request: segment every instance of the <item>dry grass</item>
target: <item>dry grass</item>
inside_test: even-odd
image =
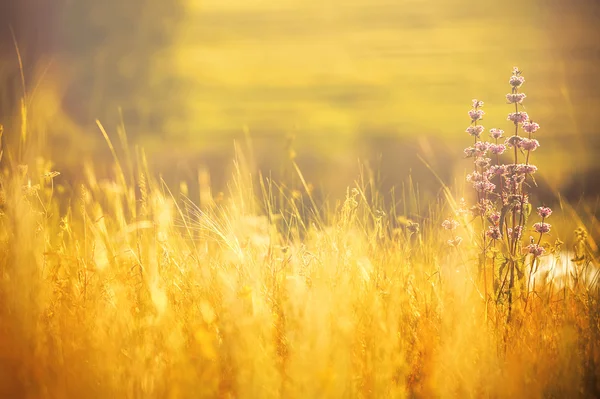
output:
[[[115,135],[98,124],[113,159],[110,172],[80,154],[96,144],[63,111],[66,87],[80,83],[62,66],[34,73],[34,88],[28,88],[20,53],[17,62],[2,63],[1,67],[21,71],[11,90],[1,89],[0,113],[5,117],[20,105],[21,119],[0,121],[10,126],[0,139],[0,398],[433,398],[571,398],[600,396],[600,294],[592,262],[598,250],[591,238],[570,241],[575,226],[598,232],[597,207],[562,203],[553,216],[553,235],[584,256],[579,264],[568,263],[573,253],[551,253],[535,278],[518,281],[510,323],[506,303],[493,294],[499,270],[490,264],[485,281],[478,272],[478,251],[468,238],[474,233],[463,227],[459,233],[466,239],[459,248],[450,248],[440,222],[452,212],[454,198],[445,186],[437,202],[424,202],[415,183],[409,182],[394,195],[379,193],[377,179],[365,168],[342,202],[333,204],[316,197],[288,151],[283,183],[262,177],[238,150],[227,194],[211,193],[208,173],[200,169],[194,191],[189,180],[174,188],[151,171],[143,151],[129,146],[123,127]],[[583,136],[595,129],[593,108],[599,102],[590,82],[594,56],[578,59],[577,52],[592,54],[595,44],[588,32],[595,26],[591,10],[584,19],[570,3],[541,18],[537,3],[472,4],[457,0],[435,3],[357,0],[325,2],[307,1],[185,1],[186,20],[172,32],[176,46],[153,57],[152,84],[175,76],[191,83],[161,94],[157,109],[178,101],[163,130],[181,133],[166,145],[169,135],[138,135],[156,156],[175,150],[192,152],[214,140],[215,132],[249,131],[266,133],[297,131],[305,135],[304,149],[347,158],[355,137],[373,133],[449,137],[465,130],[463,102],[482,90],[485,97],[507,83],[491,81],[518,57],[532,74],[532,92],[540,93],[536,114],[553,126],[551,134],[578,143],[565,152],[562,138],[539,162],[558,184],[593,161]],[[117,66],[127,79],[136,79],[136,59],[125,45],[129,58],[104,56],[95,68],[100,71]],[[144,95],[131,103],[151,115],[155,99]],[[503,98],[489,98],[490,114],[505,107]],[[114,82],[96,77],[94,86],[114,89]],[[80,166],[54,172],[53,161]],[[47,159],[46,137],[51,136],[55,158]],[[412,221],[421,224],[419,233],[409,231]],[[105,23],[111,27],[113,11],[109,6]],[[340,182],[341,170],[325,171]],[[561,71],[563,53],[573,57]],[[95,93],[112,107],[115,99]],[[384,197],[397,199],[394,205],[384,204]]]
[[[296,398],[341,397],[520,397],[535,398],[592,397],[600,392],[599,307],[597,290],[577,283],[559,290],[541,289],[516,301],[511,322],[506,324],[506,305],[484,296],[473,252],[467,243],[460,250],[448,248],[439,226],[450,205],[420,203],[417,192],[410,184],[396,207],[386,210],[368,174],[349,190],[346,200],[330,210],[316,212],[309,188],[298,173],[296,191],[251,174],[242,156],[237,159],[230,192],[222,197],[210,195],[205,177],[201,179],[202,198],[197,205],[185,197],[185,184],[175,193],[148,172],[143,152],[126,150],[120,160],[109,139],[115,157],[113,179],[97,181],[92,166],[85,167],[86,180],[77,185],[53,174],[51,163],[9,149],[4,153],[2,211],[0,219],[0,397],[15,398],[192,398],[205,397]],[[420,223],[420,232],[411,235],[406,228],[408,217]]]

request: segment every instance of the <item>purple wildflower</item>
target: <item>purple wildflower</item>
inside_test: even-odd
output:
[[[523,174],[533,174],[537,171],[537,167],[535,165],[525,164],[520,164],[518,165],[517,166],[517,172]]]
[[[475,122],[481,119],[485,113],[483,110],[475,109],[473,109],[468,112],[472,122]]]
[[[522,124],[522,126],[523,130],[528,133],[534,133],[540,128],[539,124],[534,122],[527,121]]]
[[[487,236],[493,240],[499,240],[502,238],[502,234],[498,226],[490,226],[488,230],[487,232],[486,230],[486,236]]]
[[[496,225],[499,223],[501,216],[500,212],[499,212],[495,211],[497,212],[492,212],[489,216],[489,221],[495,225]]]
[[[522,123],[528,120],[529,118],[528,114],[525,112],[513,112],[515,113],[510,113],[507,118],[507,120],[509,120],[516,124],[521,123]]]
[[[467,182],[475,182],[484,181],[485,178],[484,177],[481,173],[475,171],[474,173],[468,174],[466,178]]]
[[[543,255],[545,252],[545,248],[537,244],[530,244],[527,248],[529,253],[533,254],[534,257],[538,257]]]
[[[492,138],[497,139],[501,138],[503,135],[504,131],[500,129],[495,128],[491,128],[493,129],[490,129],[490,134]]]
[[[472,107],[475,109],[482,107],[484,104],[484,102],[480,100],[474,99],[472,101]]]
[[[509,104],[521,104],[522,102],[526,97],[527,96],[523,93],[509,93],[511,94],[506,94],[506,98]]]
[[[537,139],[531,139],[525,138],[521,140],[519,144],[520,148],[521,148],[526,151],[535,151],[540,145]]]
[[[491,154],[499,155],[503,154],[506,149],[506,146],[502,144],[492,144],[491,146],[490,144],[489,150]]]
[[[490,143],[481,141],[480,141],[476,143],[475,144],[474,146],[477,151],[478,156],[483,156],[488,150],[490,146]]]
[[[475,148],[473,147],[468,147],[464,149],[465,156],[467,157],[467,158],[475,156],[476,152],[477,152]]]
[[[481,173],[477,172],[472,172],[474,173],[469,173],[467,176],[467,180],[469,183],[473,183],[477,181],[481,181],[483,180],[483,176]]]
[[[490,165],[491,158],[478,157],[475,161],[475,165],[480,168],[485,168]]]
[[[489,172],[492,175],[503,175],[505,172],[505,166],[503,165],[494,165],[490,167]]]
[[[490,192],[494,191],[496,186],[492,183],[488,181],[482,180],[484,181],[478,181],[473,184],[473,186],[477,192]]]
[[[549,217],[552,213],[552,212],[551,208],[547,207],[538,207],[537,210],[538,215],[544,219]]]
[[[484,127],[481,125],[478,125],[474,126],[469,126],[466,130],[466,132],[475,137],[480,137],[480,136],[484,130]]]
[[[542,234],[550,232],[551,226],[550,224],[541,222],[537,222],[539,223],[535,223],[533,226],[536,232]]]
[[[524,77],[522,76],[516,75],[512,75],[509,80],[509,84],[514,88],[517,88],[521,86],[525,81]]]

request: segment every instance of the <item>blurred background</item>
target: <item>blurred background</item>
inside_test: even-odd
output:
[[[425,191],[434,192],[440,187],[419,157],[424,159],[448,184],[461,177],[472,164],[462,158],[462,150],[472,142],[465,129],[469,124],[468,111],[473,97],[485,101],[485,127],[511,129],[505,115],[512,110],[505,102],[511,68],[518,65],[525,75],[526,110],[542,127],[538,136],[542,146],[534,156],[548,190],[555,189],[574,200],[598,196],[600,171],[596,153],[600,148],[600,79],[598,75],[600,56],[600,2],[593,0],[516,0],[474,2],[463,0],[102,0],[0,0],[0,118],[7,140],[19,131],[20,99],[25,91],[29,131],[43,139],[59,170],[71,170],[86,158],[94,159],[99,168],[112,160],[94,120],[99,119],[113,138],[120,125],[125,125],[130,142],[145,147],[152,168],[168,176],[194,180],[199,167],[209,170],[214,186],[222,186],[229,175],[235,139],[244,148],[251,147],[255,166],[273,177],[281,177],[293,151],[308,180],[332,193],[342,193],[358,174],[359,160],[379,172],[383,191],[401,183],[411,173]],[[19,47],[24,80],[21,76],[15,44]]]

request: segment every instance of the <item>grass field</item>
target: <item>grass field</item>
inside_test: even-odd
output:
[[[245,397],[249,398],[366,397],[517,397],[538,398],[593,397],[599,393],[599,287],[581,278],[594,264],[595,243],[586,236],[570,234],[574,228],[591,228],[596,222],[590,215],[581,220],[566,203],[554,222],[558,232],[547,239],[563,239],[566,249],[555,248],[543,259],[550,266],[565,258],[581,258],[570,275],[540,281],[530,290],[526,278],[515,285],[511,317],[505,297],[492,289],[503,277],[495,262],[486,262],[487,281],[477,272],[476,230],[468,224],[458,228],[466,243],[458,247],[447,246],[448,235],[440,226],[443,219],[453,213],[454,199],[447,188],[437,202],[421,203],[415,184],[405,185],[395,206],[385,208],[374,177],[366,171],[348,191],[345,201],[318,209],[298,169],[295,188],[252,175],[243,154],[238,152],[228,194],[212,195],[206,174],[200,174],[201,197],[194,201],[186,197],[185,183],[172,192],[163,182],[147,172],[144,152],[124,151],[124,158],[114,157],[114,180],[96,180],[92,165],[85,166],[85,183],[72,185],[55,172],[50,161],[39,158],[27,165],[18,162],[19,152],[4,147],[0,225],[0,396],[10,398],[116,397],[147,398]],[[107,145],[116,154],[110,139]]]
[[[159,131],[145,131],[127,119],[134,108],[151,114],[154,98],[134,98],[131,104],[116,103],[102,88],[113,68],[135,80],[137,55],[113,58],[111,45],[98,52],[94,70],[77,70],[78,57],[58,56],[56,65],[28,75],[21,59],[0,64],[19,73],[0,94],[0,398],[591,398],[600,396],[599,204],[595,179],[578,193],[557,190],[595,167],[599,101],[594,78],[597,43],[588,34],[596,16],[582,13],[584,2],[544,7],[536,2],[507,1],[490,8],[488,3],[357,0],[338,2],[249,0],[188,2],[182,25],[172,30],[175,46],[155,56],[149,87],[174,76],[190,83],[164,92],[158,103],[169,122]],[[96,76],[88,97],[78,98],[76,110],[99,111],[102,103],[123,111],[114,120],[79,123],[70,113],[68,89],[86,75]],[[503,95],[520,93],[520,83],[508,85],[512,63],[524,65],[527,113],[542,126],[539,135],[530,120],[512,123],[504,115],[525,109]],[[473,97],[485,99],[485,137],[478,134],[480,104],[467,107]],[[480,149],[493,125],[507,130],[506,136]],[[494,188],[476,188],[495,179],[491,169],[504,166]],[[530,160],[540,169],[533,179]]]

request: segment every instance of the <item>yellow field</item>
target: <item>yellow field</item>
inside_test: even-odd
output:
[[[420,204],[416,191],[407,185],[399,208],[384,212],[372,180],[366,174],[335,209],[315,213],[300,176],[296,192],[251,176],[241,155],[228,195],[213,197],[205,185],[198,206],[182,196],[173,196],[166,186],[147,174],[143,153],[114,160],[115,179],[97,181],[91,167],[86,168],[86,183],[70,187],[46,160],[39,159],[28,166],[8,161],[3,172],[2,212],[0,216],[0,396],[10,398],[188,398],[211,397],[245,398],[392,397],[591,397],[598,392],[598,346],[600,308],[597,289],[573,280],[565,287],[551,281],[527,295],[524,280],[519,284],[511,322],[507,322],[506,302],[493,294],[491,275],[499,275],[496,266],[488,264],[486,282],[478,274],[473,246],[448,247],[439,221],[451,211],[450,205]],[[411,233],[406,213],[420,223],[420,231]],[[586,226],[565,209],[564,219]],[[593,249],[591,241],[583,244],[586,260]],[[459,231],[467,240],[473,232],[466,228]],[[572,235],[557,233],[553,237],[567,239]],[[17,155],[6,148],[4,157]],[[185,184],[177,191],[186,194]]]
[[[134,3],[116,2],[117,8],[84,1],[66,4],[60,32],[78,45],[28,66],[26,46],[15,37],[14,55],[0,60],[0,247],[0,398],[571,398],[600,396],[600,293],[597,242],[599,236],[596,159],[600,98],[596,80],[595,4],[577,0],[566,5],[533,1],[488,2],[400,0],[189,0],[135,8]],[[456,233],[442,229],[442,221],[456,215],[458,199],[476,197],[463,177],[474,168],[461,151],[473,141],[465,131],[472,97],[485,100],[485,127],[511,128],[504,94],[510,91],[507,74],[515,64],[526,72],[527,112],[542,125],[540,150],[534,154],[539,187],[524,175],[533,205],[553,205],[552,232],[544,237],[546,253],[539,263],[526,252],[535,230],[528,225],[521,243],[503,263],[495,244],[480,252],[479,218],[463,219]],[[170,44],[161,48],[147,32],[164,22]],[[559,188],[583,181],[581,192],[559,193]],[[511,204],[513,230],[525,207]],[[177,2],[178,23],[161,20]],[[516,282],[507,290],[508,267],[515,265]],[[464,240],[456,247],[447,243],[458,235]]]

